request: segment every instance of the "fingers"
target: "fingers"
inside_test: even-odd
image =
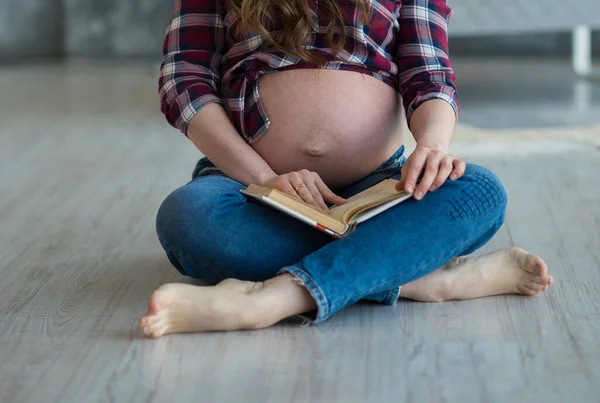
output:
[[[303,200],[297,193],[294,188],[289,181],[285,180],[286,181],[281,181],[281,183],[276,187],[280,190],[291,196],[295,199],[302,202]]]
[[[404,182],[404,190],[408,193],[414,193],[417,181],[423,169],[427,159],[428,151],[422,151],[416,150],[409,158],[410,161],[407,161],[408,166],[406,169],[406,178]]]
[[[425,196],[427,192],[434,191],[440,188],[445,182],[449,178],[453,180],[460,178],[465,172],[466,166],[465,162],[449,155],[445,152],[435,149],[425,147],[417,148],[406,162],[401,171],[401,179],[396,186],[396,190],[404,190],[409,193],[412,193],[416,200],[420,200]]]
[[[289,177],[289,181],[294,190],[300,197],[303,201],[311,205],[317,209],[322,210],[321,206],[318,203],[314,198],[310,190],[308,181],[309,182],[312,180],[308,174],[308,170],[304,171],[306,170],[300,170],[302,171],[292,172],[286,175]],[[300,187],[299,185],[304,185]]]
[[[326,200],[337,205],[346,204],[346,199],[342,198],[331,191],[316,172],[311,172],[305,169],[277,176],[264,184],[262,185],[275,188],[291,196],[298,201],[304,202],[321,211],[329,213],[329,209],[326,203]]]
[[[458,179],[463,176],[464,173],[466,169],[466,163],[463,161],[459,159],[454,159],[453,164],[453,169],[451,174],[450,175],[450,179],[454,180]]]
[[[409,168],[412,163],[410,156],[405,163],[404,163],[400,169],[401,174],[400,175],[400,179],[398,183],[396,184],[395,189],[398,191],[403,191],[407,192],[406,189],[406,179],[410,170]]]
[[[307,188],[313,197],[320,209],[324,211],[328,211],[328,208],[326,204],[320,191],[316,185],[316,182],[313,177],[309,180],[305,182]]]
[[[327,186],[320,177],[316,173],[315,183],[320,192],[325,200],[336,205],[340,205],[346,203],[346,199],[343,198],[337,195],[332,191]]]
[[[435,191],[443,185],[450,175],[453,169],[453,157],[447,156],[440,160],[439,165],[439,169],[438,173],[429,190],[430,191]]]
[[[421,180],[415,191],[414,196],[417,200],[421,200],[429,190],[431,186],[436,178],[439,172],[440,164],[441,160],[444,158],[445,154],[439,151],[431,151],[427,157],[425,168],[425,171]]]

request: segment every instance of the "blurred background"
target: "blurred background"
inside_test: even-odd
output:
[[[155,0],[104,1],[90,0],[0,0],[0,56],[5,62],[42,57],[60,57],[64,56],[87,57],[140,58],[154,60],[160,56],[160,46],[165,28],[170,16],[173,1]],[[582,0],[575,6],[552,0],[510,0],[501,2],[486,0],[449,0],[448,4],[456,11],[451,21],[452,51],[454,55],[519,56],[570,56],[571,40],[570,29],[581,23],[600,24],[595,0]],[[593,45],[596,52],[600,52],[600,32],[595,32]]]

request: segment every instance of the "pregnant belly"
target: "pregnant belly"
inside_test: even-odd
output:
[[[352,183],[368,174],[389,158],[402,144],[405,124],[400,99],[395,89],[370,76],[348,71],[302,69],[266,74],[260,77],[259,92],[263,105],[271,123],[265,135],[251,145],[278,175],[302,169],[306,169],[317,172],[330,187],[339,187]]]

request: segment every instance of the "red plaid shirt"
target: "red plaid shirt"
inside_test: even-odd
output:
[[[233,34],[240,21],[239,13],[226,7],[227,0],[176,0],[172,21],[168,27],[164,44],[159,85],[163,112],[170,124],[185,133],[190,120],[205,104],[216,102],[224,106],[238,131],[249,144],[257,140],[267,131],[270,122],[258,94],[258,77],[265,73],[289,69],[318,67],[303,62],[294,56],[271,50],[255,50],[265,42],[257,33],[247,31],[248,39]],[[339,54],[340,60],[326,62],[323,67],[327,69],[350,70],[370,75],[397,89],[402,96],[408,121],[416,108],[425,101],[432,99],[443,99],[453,107],[457,117],[459,113],[458,97],[454,83],[455,77],[448,55],[447,22],[452,13],[444,0],[371,0],[373,12],[370,26],[362,25],[360,10],[350,1],[340,0],[345,23],[349,28],[344,51]],[[326,46],[325,32],[328,21],[319,7],[319,0],[312,0],[315,20],[311,42],[305,47],[331,61],[331,51]]]

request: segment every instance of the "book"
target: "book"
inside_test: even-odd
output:
[[[319,210],[307,203],[297,200],[291,196],[279,190],[260,186],[252,183],[245,189],[238,190],[251,201],[258,201],[278,210],[316,228],[336,238],[342,238],[353,232],[357,225],[410,198],[412,194],[396,190],[395,186],[398,180],[392,179],[386,179],[349,198],[345,204],[331,206],[328,214]]]

